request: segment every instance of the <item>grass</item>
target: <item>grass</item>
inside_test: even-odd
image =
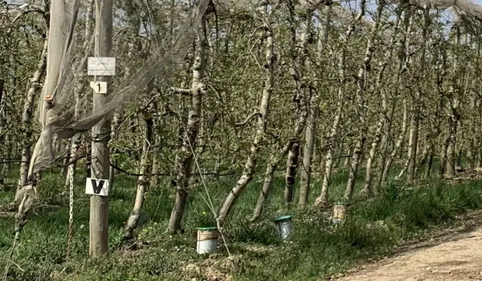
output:
[[[409,189],[398,183],[391,183],[379,197],[358,203],[349,209],[347,219],[342,225],[335,226],[329,222],[324,214],[302,213],[284,208],[282,200],[283,178],[277,178],[273,188],[273,193],[267,203],[262,222],[253,225],[247,224],[246,219],[250,217],[262,183],[259,179],[253,181],[239,200],[226,234],[229,246],[234,258],[228,259],[224,248],[210,257],[198,256],[195,252],[196,228],[213,224],[212,214],[201,197],[206,195],[202,187],[191,194],[184,223],[185,235],[173,236],[165,234],[173,200],[174,192],[167,183],[151,189],[146,195],[146,202],[138,233],[138,250],[119,249],[124,224],[132,208],[135,192],[135,178],[119,177],[116,181],[110,204],[110,256],[96,260],[86,259],[88,251],[88,216],[89,200],[83,189],[84,181],[80,175],[76,179],[75,223],[71,259],[67,261],[65,256],[67,239],[68,209],[66,191],[63,187],[63,177],[56,172],[44,174],[40,188],[42,203],[58,206],[38,209],[23,231],[20,245],[14,255],[15,266],[11,267],[9,280],[23,281],[40,280],[70,280],[74,281],[99,280],[131,281],[168,280],[201,280],[207,274],[224,276],[229,275],[235,280],[315,280],[344,270],[361,261],[390,253],[396,245],[439,227],[447,226],[456,222],[456,215],[479,208],[482,203],[482,188],[479,181],[454,185],[432,180],[428,187]],[[13,237],[13,218],[0,218],[0,268],[4,268]],[[282,242],[276,236],[272,221],[277,215],[294,214],[294,233],[288,242]],[[235,184],[236,177],[226,177],[216,181],[210,181],[208,188],[215,206],[219,206],[230,188]],[[332,200],[336,201],[341,197],[347,173],[335,174],[331,192]],[[10,192],[2,192],[0,196],[0,202],[9,202],[14,194]],[[320,183],[315,180],[311,193],[312,201],[318,195]],[[362,180],[356,187],[361,188]]]

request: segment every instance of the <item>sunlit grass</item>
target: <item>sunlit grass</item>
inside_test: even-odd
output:
[[[344,224],[336,227],[321,214],[291,210],[284,206],[282,198],[284,181],[281,176],[276,179],[261,221],[251,225],[246,221],[251,215],[262,184],[260,179],[253,180],[239,199],[226,233],[228,244],[233,255],[242,255],[241,260],[230,273],[235,280],[317,280],[321,277],[338,272],[364,259],[389,253],[394,246],[429,229],[455,222],[455,216],[468,210],[479,209],[482,202],[482,189],[479,182],[451,185],[434,180],[427,187],[406,189],[403,185],[392,182],[379,197],[368,201],[359,201],[349,208],[347,219]],[[98,280],[99,276],[104,280],[191,280],[194,276],[181,270],[186,264],[199,262],[204,259],[195,253],[196,228],[214,223],[214,218],[209,207],[202,198],[207,196],[203,187],[199,187],[191,194],[184,220],[185,235],[173,236],[165,233],[174,198],[175,191],[166,181],[148,190],[137,236],[141,250],[120,250],[122,231],[134,202],[136,178],[120,176],[116,179],[110,202],[110,256],[93,262],[87,259],[88,251],[89,197],[84,194],[85,180],[80,172],[75,182],[75,203],[74,236],[70,262],[65,259],[68,230],[68,200],[63,177],[58,173],[44,173],[39,189],[43,204],[50,207],[39,208],[25,227],[13,261],[19,266],[11,266],[11,280]],[[0,268],[4,268],[13,237],[14,217],[1,217],[0,225]],[[236,177],[224,177],[218,180],[208,179],[209,195],[217,208],[236,181]],[[290,243],[284,243],[276,237],[273,220],[277,215],[290,214],[294,216],[294,232]],[[347,174],[344,170],[334,175],[330,195],[333,202],[342,197]],[[314,179],[311,195],[311,201],[319,194],[320,179]],[[11,202],[14,191],[0,193],[0,203]],[[246,251],[246,245],[272,249],[264,252]],[[225,249],[220,248],[219,258],[227,257]],[[363,183],[361,179],[357,184],[357,194]]]

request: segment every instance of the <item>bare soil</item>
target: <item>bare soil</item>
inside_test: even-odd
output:
[[[342,277],[331,279],[341,281],[429,281],[482,280],[482,212],[479,211],[460,218],[465,221],[463,226],[442,231],[427,241],[404,246],[396,255],[371,264],[360,266]]]

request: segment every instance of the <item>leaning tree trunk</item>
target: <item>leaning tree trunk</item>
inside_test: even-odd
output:
[[[385,143],[381,143],[383,136],[383,130],[386,126],[386,134],[389,134],[391,124],[386,125],[386,121],[388,118],[387,95],[386,91],[381,87],[383,76],[389,61],[392,57],[398,27],[399,23],[399,18],[397,15],[396,25],[395,23],[394,33],[387,48],[388,49],[385,55],[385,59],[380,65],[375,85],[375,90],[380,92],[382,109],[379,113],[378,121],[375,133],[368,156],[366,165],[365,180],[364,186],[361,193],[366,196],[370,196],[373,192],[372,187],[372,177],[373,175],[372,168],[375,158],[376,151],[379,145],[386,145],[386,139],[388,136],[384,139]],[[380,7],[383,3],[379,3],[379,8],[376,18],[380,19],[383,7]]]
[[[325,157],[325,171],[322,184],[321,192],[320,196],[316,198],[314,206],[317,207],[326,207],[328,204],[328,188],[331,182],[331,176],[333,165],[333,154],[335,146],[335,139],[338,133],[338,127],[341,120],[342,109],[343,101],[341,97],[343,96],[343,91],[340,86],[339,90],[340,94],[338,100],[338,104],[337,109],[331,131],[328,137],[327,142],[328,142],[327,147],[328,147],[326,156]]]
[[[454,178],[456,173],[455,169],[456,165],[456,140],[459,118],[458,108],[459,104],[459,93],[460,91],[458,83],[458,71],[459,71],[457,63],[458,56],[456,53],[456,47],[459,43],[460,34],[460,30],[458,26],[454,29],[456,29],[455,44],[453,48],[454,55],[452,70],[453,68],[452,79],[452,84],[449,91],[450,99],[449,133],[447,143],[446,163],[445,164],[444,178]]]
[[[398,136],[397,141],[395,144],[395,146],[384,164],[380,179],[380,187],[381,189],[386,182],[387,182],[388,176],[389,173],[392,166],[392,164],[395,159],[403,146],[408,126],[408,121],[407,123],[408,115],[408,111],[406,99],[404,96],[403,101],[403,113],[401,130]]]
[[[364,59],[357,76],[357,85],[358,87],[356,95],[357,104],[355,108],[358,117],[359,125],[358,139],[357,140],[353,151],[347,183],[345,191],[344,198],[346,201],[350,201],[353,194],[359,165],[361,160],[366,139],[367,123],[366,125],[365,98],[364,94],[366,85],[365,81],[367,72],[370,68],[370,64],[373,56],[375,46],[374,45],[374,41],[381,21],[381,17],[378,17],[368,40]],[[384,5],[383,1],[379,1],[377,11],[380,16]],[[361,10],[360,14],[364,14],[366,1],[362,0],[361,5]]]
[[[290,25],[292,40],[291,50],[292,54],[291,60],[292,67],[290,71],[296,85],[296,94],[293,100],[298,103],[300,114],[295,134],[296,139],[305,128],[306,118],[308,114],[307,109],[307,105],[306,88],[304,82],[305,65],[307,57],[307,51],[308,41],[310,37],[309,33],[311,28],[311,18],[313,11],[309,8],[306,13],[306,19],[300,35],[301,39],[300,50],[298,55],[296,51],[296,35],[297,31],[294,23],[295,19],[294,14],[295,7],[293,1],[289,1],[290,19]],[[294,198],[294,189],[299,160],[300,146],[299,142],[295,142],[289,149],[286,164],[284,198],[285,202],[289,207],[292,203]],[[299,58],[298,62],[295,60],[297,55]]]
[[[149,175],[151,171],[152,158],[151,155],[151,146],[153,139],[154,121],[152,115],[155,111],[155,104],[153,100],[149,106],[149,108],[144,110],[143,114],[144,116],[145,128],[144,141],[142,151],[140,173],[137,183],[137,188],[134,206],[124,229],[124,239],[128,240],[133,238],[133,233],[138,224],[140,215],[144,200],[144,196],[149,184]],[[151,85],[147,91],[147,93],[152,93],[153,83],[151,80]]]
[[[286,156],[290,150],[293,145],[298,145],[299,141],[296,139],[292,139],[282,148],[280,152],[276,152],[276,154],[272,154],[269,160],[266,168],[262,190],[258,198],[256,206],[254,210],[253,215],[251,219],[251,223],[257,220],[261,217],[263,209],[264,203],[266,200],[270,191],[271,191],[272,183],[274,179],[274,174],[279,164],[280,160]]]
[[[343,38],[339,60],[338,68],[340,83],[338,90],[337,108],[333,123],[327,141],[327,153],[325,157],[325,171],[323,179],[321,192],[320,196],[316,198],[314,205],[318,207],[325,207],[328,203],[328,189],[331,182],[331,177],[333,166],[333,158],[335,147],[336,138],[338,134],[339,126],[342,118],[344,101],[345,82],[346,76],[345,72],[346,64],[346,57],[349,40],[356,27],[362,19],[364,13],[360,13],[349,26]],[[341,145],[339,150],[343,150],[343,145]]]
[[[266,43],[265,70],[265,85],[260,103],[256,133],[247,159],[245,165],[243,172],[236,185],[227,196],[219,212],[218,219],[220,223],[224,222],[227,218],[238,197],[245,189],[248,184],[252,179],[254,174],[261,143],[265,136],[269,112],[269,104],[274,84],[274,70],[276,62],[276,56],[274,52],[274,42],[273,29],[270,25],[268,20],[264,20],[264,24]],[[261,8],[265,19],[267,19],[270,14],[269,10],[269,1],[266,1]]]
[[[394,147],[384,163],[381,164],[383,165],[379,182],[379,188],[383,187],[387,181],[389,173],[393,163],[404,144],[408,125],[408,117],[407,98],[403,95],[403,114],[402,121],[401,130]],[[404,28],[402,34],[401,42],[401,46],[403,49],[399,54],[399,67],[398,78],[401,83],[404,83],[403,76],[404,70],[408,69],[409,65],[410,58],[408,46],[410,46],[410,37],[407,35],[411,33],[412,24],[410,7],[404,7],[405,11],[404,10],[403,22]],[[408,165],[408,159],[401,173],[402,174]],[[398,84],[397,87],[401,87]]]
[[[15,195],[15,202],[18,202],[23,197],[22,195],[21,188],[26,184],[28,175],[29,165],[31,158],[31,152],[33,129],[32,122],[33,124],[33,112],[34,102],[37,91],[40,87],[40,83],[46,72],[47,62],[48,40],[48,35],[45,40],[42,53],[37,68],[30,81],[30,87],[27,94],[22,115],[22,123],[24,124],[23,131],[23,137],[22,152],[20,170],[20,176],[17,187],[17,191]]]
[[[305,144],[303,147],[303,163],[301,173],[301,177],[299,199],[298,207],[301,209],[305,208],[308,200],[310,187],[311,177],[311,166],[314,144],[316,136],[316,120],[317,122],[319,108],[318,103],[318,93],[315,92],[312,97],[310,103],[310,109],[306,127]]]
[[[174,233],[182,230],[181,224],[187,200],[189,188],[189,180],[191,173],[194,156],[193,154],[196,150],[196,143],[200,128],[202,104],[202,97],[205,92],[205,85],[203,81],[205,73],[207,46],[206,19],[204,14],[201,20],[199,28],[200,34],[196,40],[196,44],[193,68],[191,89],[174,89],[180,94],[188,94],[191,98],[192,105],[188,113],[187,127],[183,131],[182,145],[178,155],[178,172],[176,178],[177,185],[176,190],[176,196],[174,205],[171,214],[168,228],[170,232]]]
[[[273,180],[275,171],[281,160],[285,158],[290,152],[294,152],[290,155],[296,159],[288,158],[287,163],[287,169],[294,169],[294,171],[289,171],[285,174],[290,176],[286,178],[287,181],[285,187],[285,202],[290,204],[293,200],[293,193],[294,179],[291,175],[296,172],[297,160],[297,156],[299,152],[299,136],[302,132],[305,126],[307,114],[308,114],[304,98],[295,99],[295,104],[296,102],[300,110],[293,134],[293,138],[288,141],[280,151],[275,151],[269,158],[265,173],[263,186],[257,201],[251,220],[253,222],[260,218],[262,213],[264,204],[271,190]],[[300,77],[301,73],[301,69],[297,68],[295,52],[296,46],[296,29],[294,23],[294,14],[293,3],[289,1],[290,7],[290,17],[289,19],[292,36],[291,47],[292,55],[291,59],[292,65],[291,74],[297,86],[297,96],[302,95],[301,88],[301,81]],[[300,61],[300,65],[304,65],[304,61],[306,58],[306,50],[308,38],[307,33],[309,31],[310,23],[306,22],[304,27],[304,31],[301,36]],[[307,14],[311,15],[312,11],[308,10]],[[306,21],[312,21],[309,16]]]

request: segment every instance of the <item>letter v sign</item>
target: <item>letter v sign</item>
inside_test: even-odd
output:
[[[102,180],[91,179],[91,181],[94,193],[98,195],[102,189],[103,185],[104,185],[104,181]]]
[[[100,179],[88,178],[86,180],[86,188],[85,193],[90,195],[107,196],[108,196],[109,186],[109,181],[104,179]]]

